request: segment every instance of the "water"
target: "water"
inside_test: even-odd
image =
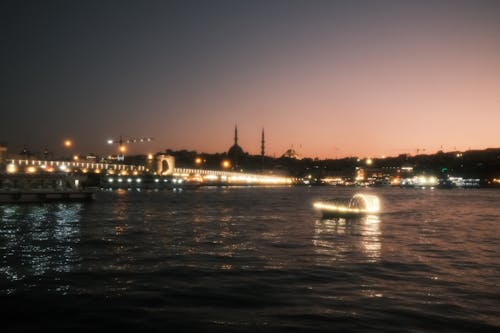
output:
[[[179,192],[147,192],[125,191],[97,193],[97,201],[90,203],[0,205],[0,300],[2,307],[2,330],[7,332],[128,329],[150,331],[245,332],[420,331],[499,331],[500,322],[500,190],[456,190],[362,189],[366,193],[376,193],[381,199],[384,211],[380,216],[355,219],[323,219],[312,207],[312,201],[331,198],[348,199],[361,189],[335,187],[252,188],[236,187],[232,188],[208,188]]]

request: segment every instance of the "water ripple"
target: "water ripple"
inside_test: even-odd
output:
[[[98,193],[97,200],[89,204],[0,205],[0,298],[9,306],[4,313],[8,326],[17,331],[85,329],[136,329],[163,332],[165,328],[194,331],[261,332],[402,331],[497,331],[500,327],[500,213],[496,207],[500,193],[487,190],[430,191],[390,189],[366,189],[382,198],[384,214],[355,219],[323,219],[311,208],[314,200],[334,197],[349,198],[356,189],[331,187],[265,188],[240,187],[176,192],[139,192],[127,191]],[[15,320],[21,316],[30,320]]]

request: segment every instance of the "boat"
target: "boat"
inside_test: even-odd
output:
[[[182,180],[178,180],[177,185],[174,187],[181,189],[196,189],[200,187],[203,183],[203,178],[199,175],[190,174],[188,177]]]
[[[16,175],[0,175],[0,203],[37,203],[67,201],[89,201],[94,199],[94,191],[83,189],[81,184],[83,179],[81,176],[77,176],[64,174],[46,174],[42,175],[22,174]]]
[[[322,212],[323,217],[340,217],[344,216],[349,217],[363,216],[365,215],[376,214],[380,212],[380,200],[376,195],[357,193],[351,198],[347,204],[345,203],[334,201],[318,201],[313,204],[314,207]]]

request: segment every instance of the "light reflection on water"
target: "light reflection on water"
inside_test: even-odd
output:
[[[318,263],[325,264],[341,261],[359,261],[376,262],[381,259],[381,250],[382,246],[381,241],[380,219],[378,215],[369,215],[360,217],[340,217],[325,219],[317,219],[315,222],[315,233],[312,241],[315,247],[315,251],[318,255],[316,258]]]
[[[301,188],[253,188],[205,189],[177,192],[100,192],[95,202],[88,204],[0,205],[0,293],[40,295],[42,290],[74,297],[89,303],[73,307],[74,318],[81,321],[80,312],[96,315],[100,311],[106,314],[101,320],[108,323],[123,320],[123,311],[140,312],[141,324],[162,323],[166,315],[175,324],[186,318],[203,328],[209,323],[232,323],[226,331],[256,331],[267,328],[273,332],[284,327],[299,331],[317,330],[328,332],[334,325],[345,324],[338,330],[357,331],[396,331],[401,327],[411,331],[427,331],[426,319],[444,328],[461,318],[450,330],[461,331],[463,322],[474,328],[500,324],[498,296],[500,269],[500,216],[497,206],[500,193],[488,191],[421,191],[390,189],[367,189],[383,198],[384,214],[353,219],[321,219],[311,206],[315,200],[334,197],[350,198],[357,189],[327,187]],[[122,302],[114,309],[108,307],[108,300]],[[251,326],[247,330],[238,324],[243,322]],[[365,325],[376,321],[379,326]],[[393,326],[402,321],[403,326]]]
[[[80,214],[83,205],[79,203],[71,203],[69,204],[5,205],[0,207],[2,227],[0,231],[0,240],[3,245],[0,272],[7,280],[14,281],[20,280],[34,276],[41,276],[52,273],[70,272],[78,262],[78,256],[75,247],[78,243],[80,224]]]

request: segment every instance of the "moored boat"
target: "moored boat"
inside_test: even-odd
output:
[[[323,201],[315,202],[313,205],[315,208],[321,211],[324,217],[353,216],[362,216],[370,214],[376,214],[380,212],[380,201],[378,197],[374,195],[357,193],[353,196],[348,203],[341,203],[334,201]]]

